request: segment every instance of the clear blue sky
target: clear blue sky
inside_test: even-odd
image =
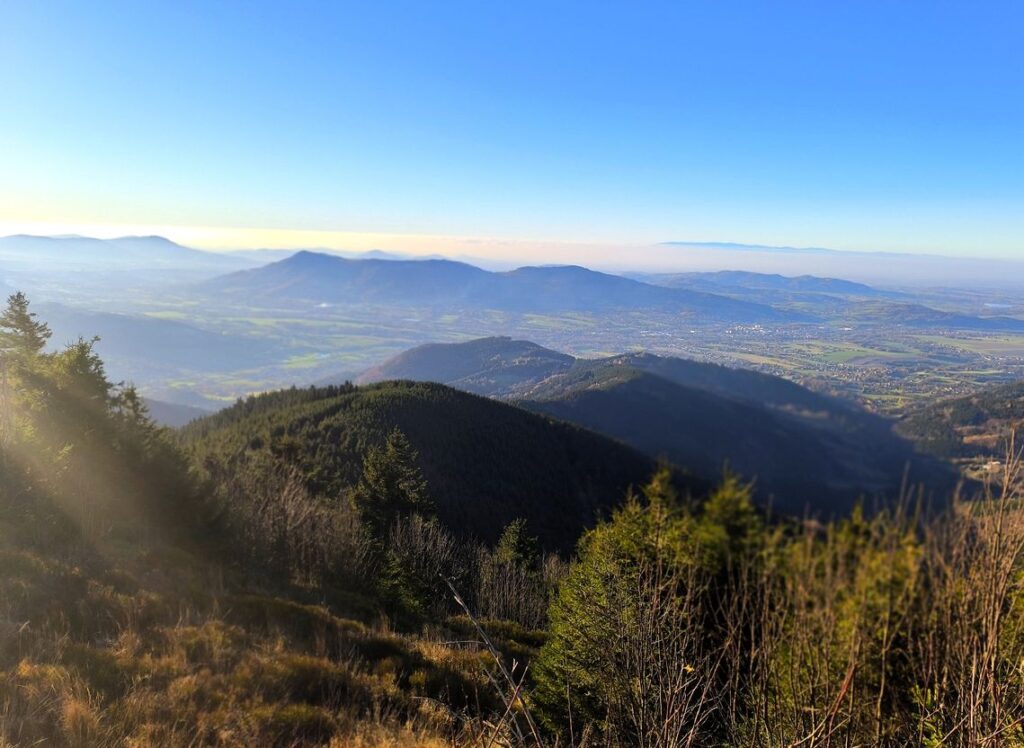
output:
[[[0,221],[260,227],[595,241],[711,240],[1024,257],[1024,3],[1018,2],[543,2],[324,2],[66,2],[0,0]]]

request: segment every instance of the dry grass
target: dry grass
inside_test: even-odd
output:
[[[497,709],[485,669],[492,665],[478,649],[452,643],[464,634],[442,627],[422,636],[400,635],[378,626],[336,616],[325,607],[254,592],[225,593],[230,584],[203,593],[197,586],[195,564],[167,567],[173,549],[141,548],[134,554],[119,546],[116,567],[77,559],[57,560],[26,549],[7,548],[0,553],[0,745],[177,747],[182,746],[428,746],[473,745],[484,731],[467,729],[475,712]]]

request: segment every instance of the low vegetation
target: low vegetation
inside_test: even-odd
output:
[[[154,427],[133,388],[110,383],[88,339],[47,354],[48,330],[20,295],[10,299],[0,327],[0,746],[498,746],[655,746],[1024,745],[1024,517],[1016,487],[1021,455],[1010,445],[1002,477],[982,495],[933,513],[913,496],[827,524],[769,516],[754,504],[750,485],[728,474],[710,491],[601,438],[446,388],[406,384],[289,391],[248,400],[175,436]],[[558,482],[542,494],[557,513],[562,490],[572,515],[554,526],[582,534],[571,553],[536,523],[546,519],[530,489],[567,472],[569,465],[627,479],[601,520],[580,515],[580,495]],[[502,519],[486,524],[483,509],[461,521],[452,486],[485,486],[487,473],[502,477],[478,500]],[[470,423],[470,407],[494,416],[492,434],[472,428],[468,442],[449,435]],[[555,448],[567,450],[536,465],[507,451]]]

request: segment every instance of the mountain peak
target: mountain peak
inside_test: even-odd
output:
[[[308,262],[312,261],[341,260],[346,259],[337,255],[306,249],[300,249],[281,261],[284,262]]]

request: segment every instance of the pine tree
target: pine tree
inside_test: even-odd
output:
[[[52,333],[47,324],[36,320],[36,315],[29,310],[29,301],[23,292],[17,292],[8,298],[7,307],[0,316],[0,348],[4,353],[25,356],[34,356],[42,352]]]
[[[47,325],[35,319],[36,315],[30,311],[27,297],[19,291],[9,297],[6,308],[0,314],[0,445],[7,446],[19,433],[22,437],[35,431],[29,414],[39,409],[47,397],[47,387],[42,374],[44,361],[40,355],[51,333]]]
[[[722,602],[737,585],[732,583],[733,566],[743,567],[758,547],[763,525],[751,500],[751,487],[730,474],[703,504],[681,500],[673,485],[671,470],[663,465],[638,496],[632,494],[610,519],[584,534],[578,554],[551,605],[549,637],[532,667],[536,685],[533,695],[543,719],[556,731],[567,724],[567,710],[604,728],[607,742],[678,745],[683,741],[649,742],[635,738],[643,726],[672,724],[674,729],[708,738],[715,720],[691,703],[686,708],[668,701],[718,678],[718,667],[702,653],[725,651],[727,636],[742,636],[746,628],[727,629],[722,619]],[[699,720],[691,716],[699,712],[706,715]]]
[[[433,514],[433,505],[428,496],[426,483],[417,465],[418,455],[402,431],[395,429],[387,436],[384,445],[370,449],[364,461],[362,477],[353,491],[352,502],[376,538],[381,539],[386,537],[389,527],[397,517],[418,514],[426,516]]]
[[[526,520],[519,518],[509,523],[503,531],[494,551],[494,559],[497,563],[519,565],[528,568],[536,564],[538,556],[537,538],[527,535]]]

